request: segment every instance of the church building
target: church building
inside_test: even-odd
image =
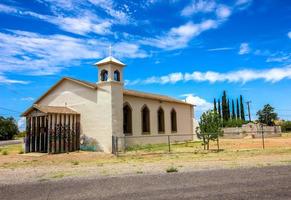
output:
[[[152,136],[193,134],[194,105],[163,95],[147,93],[124,89],[124,83],[123,70],[125,66],[122,62],[111,56],[110,56],[94,64],[98,69],[98,79],[97,83],[93,83],[72,78],[65,77],[60,80],[38,99],[21,115],[26,117],[26,129],[27,131],[25,149],[26,152],[37,152],[56,153],[74,151],[78,150],[90,143],[89,147],[96,151],[112,152],[112,146],[114,142],[113,136],[130,138],[130,144],[136,144],[157,143],[161,142],[158,137],[152,137]],[[182,136],[180,140],[186,140]]]

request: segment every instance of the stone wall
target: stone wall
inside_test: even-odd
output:
[[[223,138],[235,139],[240,138],[249,137],[256,138],[261,137],[263,131],[265,137],[277,137],[281,136],[281,127],[279,126],[265,126],[264,124],[263,129],[260,124],[251,123],[247,123],[249,124],[246,124],[241,127],[235,127],[223,128],[224,134]]]

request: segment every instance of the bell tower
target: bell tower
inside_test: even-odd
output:
[[[124,86],[123,77],[123,69],[125,65],[120,61],[110,55],[102,60],[94,64],[98,69],[98,79],[97,84],[98,88],[97,97],[97,103],[101,109],[100,112],[100,117],[98,117],[98,121],[100,121],[100,132],[105,142],[104,151],[112,152],[112,136],[123,136],[123,84]]]

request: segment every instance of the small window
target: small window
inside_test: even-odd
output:
[[[116,81],[120,81],[120,72],[117,70],[115,70],[114,73],[114,80]]]
[[[165,131],[164,115],[164,110],[161,108],[160,107],[157,114],[158,116],[158,132],[160,133],[164,133]]]
[[[177,132],[177,118],[176,111],[173,109],[172,108],[171,115],[171,131],[173,132]]]
[[[142,113],[142,130],[143,134],[147,134],[150,133],[150,112],[147,106],[145,105],[142,110],[141,113],[142,111],[141,115]]]
[[[108,71],[106,70],[102,70],[101,73],[101,81],[107,81],[108,79]]]

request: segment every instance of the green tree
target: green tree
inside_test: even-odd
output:
[[[196,131],[198,138],[203,139],[204,149],[206,144],[207,148],[208,151],[209,149],[209,142],[212,141],[218,140],[219,135],[220,136],[223,136],[223,132],[221,126],[222,128],[222,123],[220,119],[218,114],[213,111],[206,111],[208,112],[204,112],[200,118],[199,127]]]
[[[241,94],[240,96],[240,112],[241,120],[245,121],[245,114],[244,109],[243,98]]]
[[[236,118],[235,109],[234,100],[232,100],[232,119],[235,120]]]
[[[278,114],[273,110],[275,110],[270,104],[266,104],[263,109],[258,111],[256,115],[257,115],[258,119],[259,122],[261,123],[268,124],[266,125],[270,126],[274,125],[274,121],[278,119]]]
[[[230,102],[228,98],[227,103],[227,113],[228,119],[229,121],[231,119],[231,115],[230,112],[231,114],[230,109]]]
[[[214,112],[218,113],[217,112],[217,107],[216,98],[214,98],[214,103],[213,101],[214,105]]]
[[[237,117],[236,115],[237,119],[238,121],[240,118],[240,112],[239,105],[239,101],[240,100],[236,99],[236,111]]]
[[[223,91],[222,102],[222,113],[223,121],[227,121],[228,119],[228,115],[227,104],[227,100],[226,91]]]
[[[221,111],[221,106],[220,99],[218,99],[218,110],[219,118],[221,119],[222,118]]]
[[[8,140],[13,139],[13,137],[19,133],[18,127],[14,118],[10,117],[7,118],[0,116],[0,140]]]

